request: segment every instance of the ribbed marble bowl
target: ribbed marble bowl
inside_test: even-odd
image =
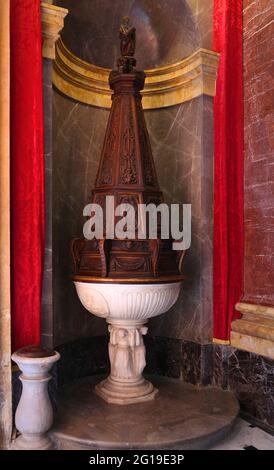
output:
[[[177,300],[180,292],[181,282],[168,283],[162,284],[110,284],[81,282],[75,281],[74,283],[80,300],[83,306],[91,313],[97,316],[105,318],[108,320],[129,320],[145,322],[149,318],[159,315],[169,310]]]

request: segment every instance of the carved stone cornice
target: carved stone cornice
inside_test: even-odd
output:
[[[67,9],[56,6],[41,1],[41,16],[42,30],[43,46],[42,53],[44,58],[55,59],[55,44],[59,37],[60,36],[59,32],[63,29],[64,23],[64,19],[68,13]]]
[[[147,77],[144,89],[142,92],[144,109],[149,109],[162,108],[182,103],[188,101],[201,95],[215,96],[215,87],[219,58],[219,54],[205,49],[199,49],[190,56],[174,64],[145,71]],[[69,51],[60,38],[56,45],[56,58],[53,71],[53,83],[62,93],[74,99],[83,103],[100,107],[107,108],[111,108],[111,92],[109,88],[108,80],[110,69],[99,67],[82,60]]]
[[[238,303],[235,308],[242,314],[242,317],[232,322],[231,341],[231,346],[274,359],[274,307],[244,303]]]

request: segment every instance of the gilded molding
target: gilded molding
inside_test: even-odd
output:
[[[144,109],[153,109],[176,105],[192,99],[204,94],[208,96],[215,96],[215,87],[219,58],[219,54],[205,49],[199,49],[190,56],[174,64],[145,71],[147,77],[144,89],[142,93],[143,97],[143,105]],[[99,67],[82,60],[68,50],[60,38],[56,45],[56,58],[53,69],[53,82],[57,89],[69,97],[86,104],[106,108],[111,108],[111,93],[108,83],[108,77],[111,69]]]
[[[274,320],[274,307],[259,305],[244,303],[237,303],[235,307],[237,311],[238,311],[243,314],[257,314],[271,318],[273,318],[273,322]]]
[[[242,315],[242,317],[232,322],[231,341],[231,346],[274,359],[274,309],[273,307],[258,305],[243,303],[238,303],[235,307]]]
[[[41,16],[42,30],[43,46],[42,53],[44,58],[55,59],[55,44],[60,36],[59,32],[63,29],[64,23],[64,19],[68,13],[67,9],[52,5],[52,4],[41,2]]]

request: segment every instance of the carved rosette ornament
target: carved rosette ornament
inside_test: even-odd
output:
[[[100,240],[76,239],[72,241],[72,250],[74,265],[73,279],[80,299],[85,308],[95,315],[105,317],[110,326],[110,336],[109,353],[111,365],[111,375],[96,388],[97,393],[108,402],[123,404],[150,400],[154,398],[156,392],[151,383],[142,378],[142,372],[145,365],[145,349],[142,336],[148,331],[144,325],[148,318],[167,311],[175,302],[178,297],[182,280],[181,265],[182,256],[172,249],[172,239],[161,240],[159,227],[155,239],[150,239],[145,230],[143,239],[107,239],[105,223],[107,217],[106,196],[114,196],[114,212],[118,204],[131,205],[138,217],[138,204],[147,204],[152,202],[158,205],[164,201],[159,186],[143,110],[141,91],[144,87],[145,73],[134,69],[136,64],[134,56],[136,31],[127,18],[123,18],[119,34],[121,45],[121,56],[117,62],[118,70],[111,70],[109,77],[109,85],[113,91],[111,108],[97,176],[91,202],[101,205],[104,214],[103,235]],[[138,223],[144,224],[135,218],[135,235],[137,235]],[[124,216],[115,216],[114,225]],[[123,226],[126,233],[127,226]]]

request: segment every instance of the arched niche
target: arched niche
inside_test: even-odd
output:
[[[196,19],[193,15],[192,9],[185,0],[159,0],[155,1],[147,0],[60,0],[55,3],[69,9],[69,14],[65,22],[65,27],[62,33],[62,38],[66,46],[77,56],[86,61],[98,66],[111,68],[115,66],[115,62],[119,54],[119,47],[118,34],[121,17],[126,16],[130,17],[137,30],[137,40],[136,57],[139,69],[149,69],[174,63],[191,54],[200,46],[201,40],[198,30]]]
[[[154,335],[200,342],[206,342],[211,338],[212,294],[211,280],[212,262],[212,247],[211,243],[212,227],[213,175],[213,97],[202,95],[196,98],[174,106],[145,111],[159,181],[167,202],[192,203],[192,246],[186,261],[188,280],[184,287],[181,298],[172,311],[156,319],[150,330]],[[54,343],[58,344],[85,337],[105,334],[105,323],[87,313],[80,304],[69,276],[71,270],[70,241],[73,237],[81,235],[83,222],[82,209],[89,201],[97,169],[109,112],[107,109],[86,105],[65,96],[55,90],[53,104],[54,108],[53,117],[54,140],[53,161],[53,236],[54,270],[53,291],[54,303]],[[129,14],[138,32],[137,58],[139,68],[156,67],[169,64],[188,56],[201,47],[211,48],[212,24],[212,0],[114,0],[59,0],[58,4],[69,9],[62,36],[65,45],[77,56],[98,66],[107,67],[114,66],[119,46],[118,33],[121,16]]]

